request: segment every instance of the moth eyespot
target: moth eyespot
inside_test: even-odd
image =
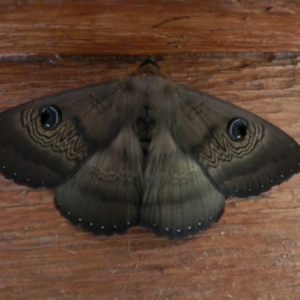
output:
[[[248,124],[246,120],[239,118],[235,118],[231,120],[228,125],[228,133],[230,138],[235,141],[241,141],[246,136]]]
[[[61,119],[61,115],[59,109],[56,107],[52,105],[47,105],[42,108],[40,112],[40,121],[44,128],[50,130],[48,129],[53,129],[57,127],[60,123]]]

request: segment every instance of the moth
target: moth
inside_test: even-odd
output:
[[[256,196],[287,179],[300,170],[300,147],[297,142],[278,128],[250,112],[217,98],[172,81],[162,73],[157,63],[151,57],[145,60],[134,73],[119,79],[61,92],[34,100],[4,112],[0,114],[0,169],[5,176],[19,184],[35,188],[46,187],[55,191],[55,204],[62,214],[71,221],[97,234],[123,233],[130,227],[140,225],[145,228],[151,228],[159,236],[165,236],[171,239],[184,239],[206,229],[223,215],[225,199],[232,196],[243,197]]]

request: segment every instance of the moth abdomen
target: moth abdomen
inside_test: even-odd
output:
[[[149,147],[153,137],[153,132],[156,125],[156,121],[152,113],[151,109],[148,105],[144,105],[141,115],[138,119],[136,123],[137,133],[142,149],[144,156],[147,156],[149,152]]]

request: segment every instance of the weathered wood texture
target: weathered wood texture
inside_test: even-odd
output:
[[[220,97],[254,112],[278,126],[300,142],[300,25],[300,1],[220,1],[137,1],[0,1],[0,111],[40,96],[61,90],[122,76],[135,70],[144,57],[151,53],[157,55],[162,70],[174,80]],[[151,232],[134,227],[127,234],[110,237],[96,237],[72,225],[54,208],[52,191],[34,190],[14,184],[0,176],[0,294],[2,299],[214,299],[300,299],[300,174],[293,178],[259,197],[246,200],[230,199],[226,205],[226,211],[221,220],[209,230],[185,241],[171,241],[154,236]]]

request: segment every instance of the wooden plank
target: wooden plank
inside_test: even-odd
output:
[[[39,2],[1,1],[0,6],[1,41],[0,46],[0,111],[47,94],[96,82],[120,77],[135,70],[143,57],[150,53],[157,53],[161,69],[174,80],[222,98],[248,109],[278,126],[300,142],[299,59],[299,14],[300,4],[296,1],[250,1],[244,2],[212,1],[162,2],[126,0],[122,2],[114,1],[76,1],[49,1]],[[243,200],[232,198],[227,201],[225,215],[212,228],[185,241],[168,241],[138,227],[130,230],[127,234],[110,237],[96,237],[72,225],[54,208],[52,191],[29,189],[0,177],[0,294],[3,299],[215,299],[300,299],[300,267],[299,232],[300,201],[299,174],[259,197]],[[161,23],[172,18],[179,18],[165,23]]]
[[[5,0],[0,3],[1,20],[0,18],[1,39],[0,56],[52,55],[56,54],[77,55],[89,55],[93,54],[110,55],[145,55],[149,54],[199,52],[207,53],[214,52],[258,52],[299,51],[300,7],[298,1],[291,1],[287,3],[281,0],[269,1],[225,1],[216,0],[206,1],[202,0],[176,1],[147,1],[131,0],[121,2],[117,0],[94,1],[17,1]]]

